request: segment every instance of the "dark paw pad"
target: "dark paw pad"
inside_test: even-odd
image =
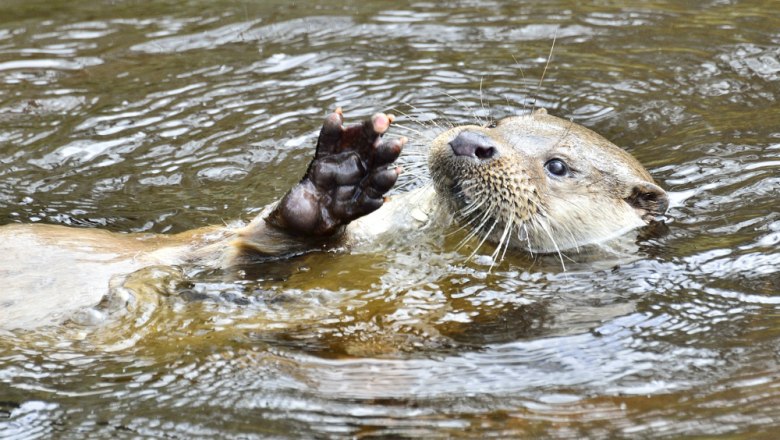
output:
[[[377,113],[371,119],[349,127],[343,127],[343,113],[338,109],[327,117],[319,135],[316,154],[301,182],[286,195],[268,219],[275,226],[297,235],[322,237],[334,234],[351,221],[374,211],[383,205],[384,196],[394,185],[401,170],[397,167],[388,167],[399,157],[406,138],[387,140],[381,138],[393,121],[392,115]]]

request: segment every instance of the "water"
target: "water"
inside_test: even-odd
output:
[[[127,312],[96,328],[73,325],[0,334],[0,432],[4,438],[336,436],[359,437],[590,437],[769,436],[780,419],[780,210],[780,133],[777,100],[780,95],[780,19],[770,1],[645,1],[628,8],[557,0],[528,6],[507,2],[317,2],[46,2],[5,0],[0,6],[0,212],[4,222],[39,222],[124,231],[176,232],[254,215],[298,180],[305,167],[322,117],[339,105],[353,121],[384,109],[401,115],[394,133],[408,135],[419,149],[435,125],[459,124],[516,114],[534,105],[592,128],[633,153],[673,196],[668,233],[639,240],[639,259],[613,267],[572,263],[564,273],[556,260],[512,255],[490,272],[483,259],[467,260],[469,250],[456,251],[457,237],[420,243],[388,243],[358,254],[317,254],[247,269],[243,279],[197,269],[189,274],[187,295],[165,296],[150,290]],[[554,39],[553,56],[541,86],[539,82]]]

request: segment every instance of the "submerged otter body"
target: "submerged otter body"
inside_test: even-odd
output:
[[[602,242],[643,225],[664,212],[668,204],[666,194],[635,159],[594,132],[541,111],[502,120],[495,127],[459,126],[440,134],[430,146],[429,165],[433,184],[385,200],[384,195],[394,184],[401,169],[390,167],[400,153],[406,139],[382,140],[393,119],[380,113],[362,124],[344,128],[340,110],[327,118],[318,140],[316,155],[300,183],[246,226],[209,227],[175,235],[121,234],[48,225],[9,225],[0,227],[0,283],[0,328],[30,328],[64,321],[75,311],[98,304],[108,291],[123,284],[128,274],[149,266],[196,265],[223,268],[268,257],[299,253],[312,249],[354,245],[405,229],[442,227],[453,222],[467,228],[479,243],[490,241],[497,244],[496,254],[509,248],[548,253]]]

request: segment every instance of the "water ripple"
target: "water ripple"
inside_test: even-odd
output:
[[[391,108],[401,116],[391,135],[407,134],[422,156],[428,139],[449,125],[487,121],[538,107],[593,128],[633,153],[674,196],[666,234],[639,234],[636,261],[573,261],[564,273],[555,257],[511,255],[493,270],[455,249],[458,235],[397,240],[347,254],[315,253],[247,269],[243,276],[189,269],[187,294],[150,297],[147,307],[130,308],[92,325],[0,335],[0,432],[4,437],[153,436],[245,438],[249,436],[572,437],[680,436],[755,433],[777,420],[778,280],[780,229],[776,206],[780,186],[776,106],[780,68],[779,22],[760,1],[704,2],[694,10],[666,1],[651,1],[637,7],[552,2],[529,7],[498,2],[363,4],[356,11],[326,2],[313,8],[281,1],[247,4],[237,9],[225,4],[123,4],[98,10],[82,2],[54,3],[45,10],[15,1],[0,9],[0,117],[0,213],[9,221],[54,223],[128,231],[174,232],[249,216],[290,188],[308,163],[322,118],[338,105],[344,107],[348,122]],[[556,47],[545,72],[553,39]]]

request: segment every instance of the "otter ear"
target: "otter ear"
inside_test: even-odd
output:
[[[624,199],[627,203],[636,209],[644,210],[646,214],[643,218],[659,216],[665,213],[669,205],[669,199],[667,194],[662,188],[652,183],[646,182],[642,182],[637,184],[633,187],[629,196]]]

